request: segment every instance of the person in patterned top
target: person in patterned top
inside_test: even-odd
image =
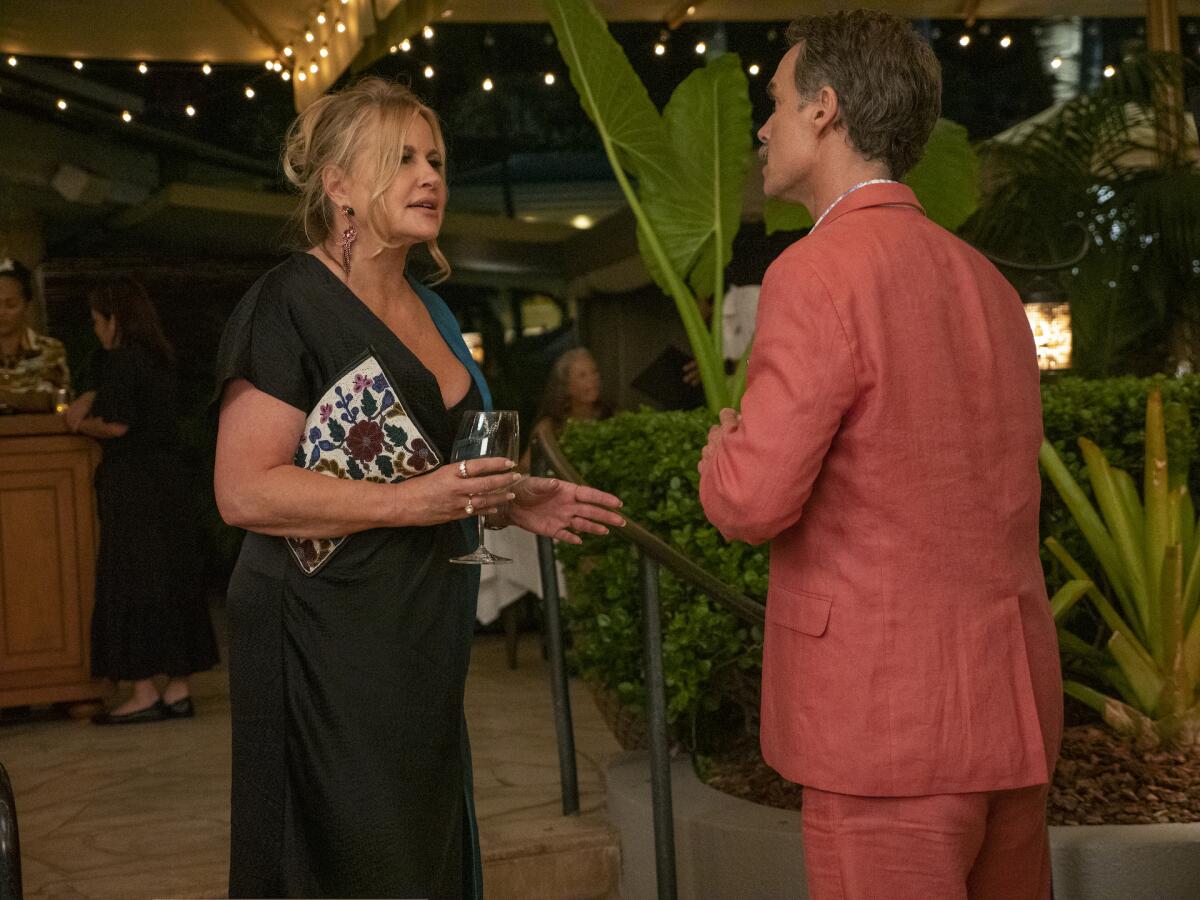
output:
[[[60,388],[70,389],[70,376],[64,347],[58,340],[36,332],[28,325],[28,309],[32,296],[32,278],[28,268],[13,259],[2,259],[0,263],[0,410],[15,412],[52,412],[55,405],[55,392]]]

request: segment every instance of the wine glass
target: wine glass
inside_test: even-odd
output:
[[[461,461],[489,457],[496,457],[516,460],[519,452],[519,421],[517,412],[509,410],[492,411],[466,411],[452,448],[451,462],[457,463]],[[485,517],[480,514],[478,518],[479,543],[476,550],[467,555],[450,559],[451,563],[484,565],[508,563],[512,560],[491,553],[484,545]]]

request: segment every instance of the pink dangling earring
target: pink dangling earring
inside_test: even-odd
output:
[[[346,206],[341,209],[347,218],[347,226],[338,243],[342,250],[342,263],[347,279],[350,275],[352,246],[357,238],[357,231],[354,225],[353,219],[355,212],[352,207]]]

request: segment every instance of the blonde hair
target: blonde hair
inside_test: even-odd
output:
[[[388,241],[386,192],[401,170],[407,133],[419,116],[430,126],[439,155],[445,160],[445,142],[438,118],[407,86],[371,75],[338,92],[327,94],[306,107],[291,125],[286,136],[282,158],[283,175],[299,190],[301,201],[295,215],[296,223],[312,246],[324,243],[335,230],[334,207],[324,188],[323,175],[331,166],[360,175],[372,186],[368,208],[359,215],[384,248],[399,246]],[[451,268],[435,239],[425,244],[438,269],[429,282],[436,284],[449,277]]]

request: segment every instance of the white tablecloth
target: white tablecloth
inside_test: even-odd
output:
[[[537,540],[535,536],[517,527],[508,527],[500,531],[486,531],[486,546],[495,554],[512,559],[512,563],[480,566],[481,578],[476,620],[485,625],[496,621],[505,607],[529,592],[541,597],[542,589],[537,550]],[[561,567],[556,563],[560,594],[564,591],[564,579]]]

